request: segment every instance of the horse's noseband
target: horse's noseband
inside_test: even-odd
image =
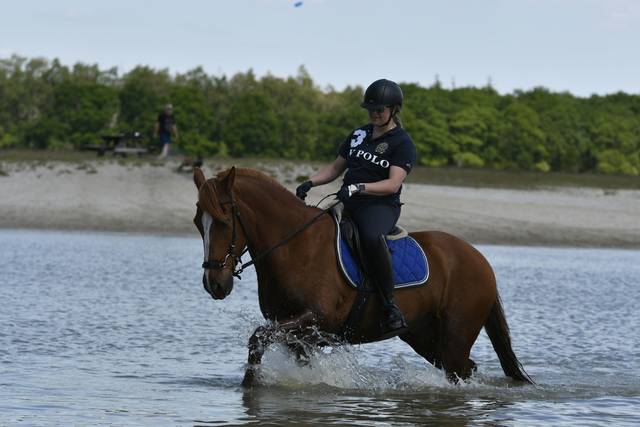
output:
[[[203,262],[202,267],[202,268],[209,269],[223,269],[226,267],[226,263],[229,257],[233,257],[232,258],[234,265],[238,264],[240,261],[238,257],[230,253],[225,257],[225,259],[222,263],[218,262],[207,261]]]
[[[237,229],[237,224],[236,217],[241,225],[245,236],[247,236],[247,231],[244,223],[239,213],[232,193],[230,193],[230,199],[219,201],[219,205],[232,204],[233,233],[229,251],[222,263],[211,261],[204,261],[201,268],[208,269],[226,269],[227,261],[231,257],[233,264],[233,275],[239,279],[241,279],[240,275],[244,269],[242,265],[241,256],[246,252],[246,248],[243,252],[240,257],[239,257],[232,253],[235,247],[235,243],[238,238]],[[195,204],[199,207],[199,201]],[[240,267],[236,269],[237,266],[241,266]]]

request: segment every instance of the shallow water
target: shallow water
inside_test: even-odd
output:
[[[316,350],[308,367],[299,367],[281,346],[269,347],[262,367],[265,385],[248,391],[240,387],[246,355],[246,342],[255,327],[263,323],[257,304],[257,286],[252,268],[246,271],[226,301],[213,301],[201,287],[202,244],[199,237],[183,238],[142,235],[10,230],[0,230],[0,425],[88,426],[187,425],[563,425],[640,425],[640,388],[637,370],[640,297],[640,251],[632,250],[478,246],[494,267],[517,355],[538,386],[521,386],[506,379],[484,331],[471,352],[480,369],[470,383],[454,386],[445,381],[444,374],[427,363],[397,338],[381,343]]]

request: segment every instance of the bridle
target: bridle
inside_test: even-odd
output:
[[[236,204],[235,199],[232,192],[229,193],[230,199],[222,200],[218,202],[220,205],[231,204],[232,208],[233,233],[229,251],[222,263],[211,261],[203,261],[202,268],[208,269],[222,269],[226,268],[227,259],[231,258],[233,262],[233,276],[241,279],[240,275],[245,268],[257,263],[262,258],[270,253],[275,249],[298,235],[302,231],[315,222],[319,218],[326,213],[332,210],[341,201],[337,201],[321,212],[308,222],[299,228],[287,237],[272,247],[243,265],[241,258],[248,250],[247,246],[239,257],[233,253],[238,236],[237,231],[237,222],[239,222],[246,237],[248,240],[248,235],[246,227],[238,210]],[[199,201],[195,204],[200,207]]]
[[[231,204],[232,208],[233,233],[228,254],[222,262],[204,261],[201,268],[208,269],[226,269],[227,261],[231,257],[233,264],[233,276],[237,277],[241,279],[240,275],[243,271],[244,267],[242,264],[241,257],[247,252],[248,248],[246,248],[239,257],[234,254],[235,244],[238,238],[236,217],[240,223],[245,236],[248,236],[246,227],[238,211],[232,191],[230,194],[230,199],[218,201],[220,205]],[[200,207],[199,201],[195,204]]]

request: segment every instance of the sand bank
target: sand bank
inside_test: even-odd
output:
[[[180,158],[162,162],[120,162],[103,160],[78,164],[52,161],[47,164],[0,162],[5,175],[0,176],[0,228],[21,228],[136,232],[198,235],[192,223],[197,192],[190,173],[176,173]],[[439,230],[454,234],[474,244],[492,244],[640,248],[640,190],[605,190],[585,188],[560,188],[529,190],[517,190],[406,184],[401,198],[404,203],[400,224],[410,231]],[[297,185],[296,177],[314,173],[312,165],[288,165],[282,166],[265,165],[263,169],[293,191]],[[314,205],[322,196],[338,190],[337,183],[313,189],[307,201]],[[208,177],[229,165],[204,164],[203,170]]]

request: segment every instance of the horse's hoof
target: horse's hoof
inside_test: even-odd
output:
[[[241,384],[243,387],[252,388],[256,385],[258,384],[258,376],[256,372],[256,368],[252,367],[248,367],[246,371],[243,380]]]

